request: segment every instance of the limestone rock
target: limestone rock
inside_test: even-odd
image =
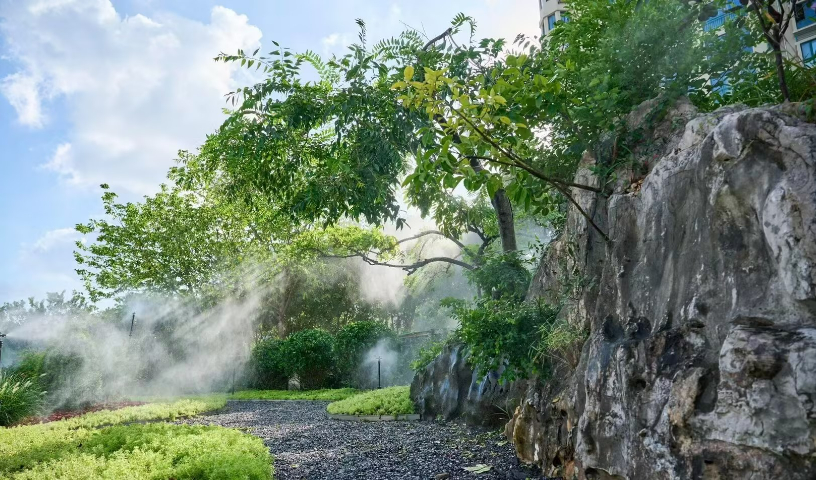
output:
[[[463,344],[445,345],[439,356],[427,366],[425,370],[416,374],[410,388],[410,395],[417,408],[417,412],[430,419],[440,417],[444,419],[462,418],[472,424],[487,426],[499,426],[505,423],[514,405],[523,394],[525,382],[500,383],[501,370],[481,374],[473,369],[468,363],[468,354]]]
[[[547,250],[527,297],[551,299],[561,296],[572,275],[582,275],[590,286],[570,301],[561,315],[591,332],[574,370],[561,372],[545,384],[532,382],[505,431],[523,461],[539,464],[546,473],[581,479],[816,479],[816,125],[804,121],[794,105],[760,108],[728,107],[709,114],[695,114],[684,101],[659,124],[644,127],[658,138],[660,152],[634,151],[648,173],[644,178],[625,178],[609,198],[578,190],[575,197],[612,239],[608,244],[572,210],[563,235]],[[592,181],[587,169],[594,160],[587,155],[578,174],[581,183]]]

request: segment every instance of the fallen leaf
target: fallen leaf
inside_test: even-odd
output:
[[[491,470],[492,467],[487,465],[481,464],[477,464],[477,465],[469,467],[464,467],[465,470],[476,474],[485,473]]]

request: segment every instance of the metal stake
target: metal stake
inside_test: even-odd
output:
[[[132,319],[130,331],[129,336],[129,338],[132,337],[133,330],[135,322],[135,311],[132,315]]]
[[[381,369],[380,367],[381,359],[382,358],[378,357],[378,389],[382,388],[381,387]]]
[[[0,333],[0,370],[2,370],[2,354],[3,338],[6,337],[6,334]]]

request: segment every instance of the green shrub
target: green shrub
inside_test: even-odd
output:
[[[340,389],[332,389],[310,390],[299,391],[277,390],[251,390],[239,391],[230,396],[230,399],[241,400],[300,400],[323,401],[335,401],[342,400],[358,393],[358,390],[350,388],[342,388]]]
[[[200,479],[271,479],[271,455],[262,440],[235,430],[221,427],[160,424],[141,425],[117,426],[101,429],[72,429],[61,426],[45,438],[39,431],[38,426],[20,427],[12,430],[22,441],[15,443],[17,449],[7,451],[0,463],[0,475],[12,479],[29,479],[52,478],[84,480],[89,478]]]
[[[357,375],[360,366],[364,360],[365,353],[372,348],[382,339],[395,339],[395,332],[384,323],[377,321],[360,321],[350,323],[341,328],[336,336],[337,368],[338,377],[342,383],[360,387],[361,381]]]
[[[279,389],[286,388],[288,378],[285,368],[282,347],[283,341],[274,337],[270,337],[258,341],[254,344],[252,349],[249,367],[249,381],[251,386],[260,389]]]
[[[430,342],[422,347],[421,347],[415,360],[411,362],[411,369],[415,372],[422,372],[440,353],[447,342],[443,341],[439,341],[435,342]]]
[[[525,265],[518,252],[506,252],[499,254],[485,255],[483,262],[478,268],[467,271],[468,279],[477,286],[484,296],[495,299],[503,298],[521,301],[526,294],[532,277]]]
[[[226,396],[208,396],[199,398],[178,400],[170,403],[161,403],[130,407],[112,411],[100,411],[65,420],[35,425],[0,428],[0,478],[7,474],[24,470],[19,478],[55,478],[55,475],[44,475],[38,464],[71,455],[62,466],[52,466],[61,469],[76,463],[79,473],[84,472],[87,478],[99,478],[106,475],[110,478],[154,478],[148,476],[132,475],[98,474],[85,470],[86,459],[73,458],[84,453],[99,453],[88,451],[87,441],[105,430],[99,427],[114,426],[130,423],[163,420],[171,421],[224,407],[226,400]],[[80,478],[79,474],[67,470],[64,478]],[[34,468],[33,473],[28,476],[28,467]]]
[[[331,382],[336,359],[335,346],[335,338],[328,332],[321,329],[308,329],[290,335],[281,343],[282,367],[287,376],[298,375],[302,386],[308,389],[327,387]]]
[[[331,414],[358,415],[394,415],[413,414],[415,410],[409,395],[410,386],[398,386],[364,392],[336,402],[329,404],[326,410]]]
[[[6,373],[0,372],[0,426],[9,426],[24,418],[38,413],[42,405],[44,393],[35,379],[19,373]]]
[[[542,303],[524,303],[508,300],[482,300],[472,307],[462,302],[447,302],[452,308],[452,314],[460,323],[459,334],[471,353],[470,362],[483,371],[497,370],[504,365],[502,380],[514,380],[532,375],[545,373],[546,363],[539,354],[543,348],[541,331],[543,326],[554,323],[558,309]]]

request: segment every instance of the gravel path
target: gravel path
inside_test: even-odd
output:
[[[328,402],[304,401],[230,401],[225,409],[219,412],[190,419],[184,423],[220,425],[235,428],[248,428],[250,433],[262,438],[274,456],[275,478],[280,480],[297,479],[433,479],[437,478],[508,479],[540,478],[531,471],[519,466],[512,448],[497,431],[480,430],[453,423],[425,422],[349,422],[329,419],[325,410]],[[463,469],[478,464],[491,465],[490,471],[476,475]]]

